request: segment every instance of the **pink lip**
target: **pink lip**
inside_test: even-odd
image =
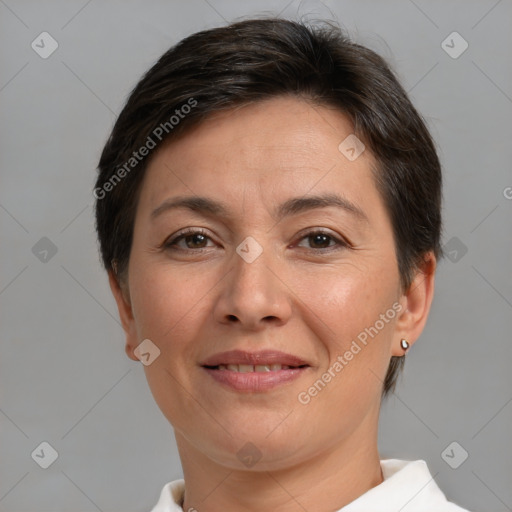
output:
[[[205,371],[209,373],[211,377],[218,382],[238,391],[253,392],[259,392],[266,391],[296,379],[310,368],[308,367],[295,368],[264,372],[252,372],[244,373],[227,370],[222,370],[203,367]]]
[[[234,350],[213,355],[204,361],[201,365],[210,376],[218,382],[234,390],[244,392],[263,392],[292,381],[299,377],[311,367],[308,363],[296,356],[275,350],[264,350],[256,352],[248,352],[241,350]],[[293,368],[264,372],[249,372],[245,373],[215,368],[221,365],[265,365],[280,364],[284,366],[292,366]]]
[[[296,356],[279,351],[271,350],[264,350],[256,352],[249,352],[241,350],[234,350],[215,354],[201,363],[201,366],[210,366],[208,367],[231,364],[263,365],[268,364],[278,364],[297,367],[305,365],[309,366],[307,362]]]

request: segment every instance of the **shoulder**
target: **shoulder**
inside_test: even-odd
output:
[[[183,479],[179,479],[165,484],[160,494],[157,504],[152,508],[150,512],[183,512],[181,505],[184,496],[185,484]]]
[[[380,460],[384,481],[342,509],[340,512],[362,512],[370,508],[376,512],[391,512],[397,510],[404,512],[446,512],[470,512],[447,500],[430,472],[425,461],[421,460],[411,461],[395,459]]]

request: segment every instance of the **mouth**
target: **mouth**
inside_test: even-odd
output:
[[[212,370],[223,370],[241,373],[246,373],[259,372],[263,373],[268,372],[274,372],[283,370],[287,370],[307,367],[310,365],[290,366],[291,365],[275,364],[252,365],[246,364],[219,364],[221,365],[212,366],[204,365],[205,368]]]
[[[201,366],[215,381],[223,386],[239,392],[264,392],[293,381],[302,375],[311,367],[308,363],[296,356],[276,351],[245,352],[238,350],[217,354],[206,360]]]

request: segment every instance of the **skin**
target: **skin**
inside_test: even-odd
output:
[[[354,131],[350,122],[341,112],[291,97],[281,97],[215,114],[183,136],[163,146],[152,157],[144,179],[137,209],[127,280],[121,287],[111,273],[110,282],[126,335],[126,354],[136,362],[135,348],[148,338],[160,349],[160,356],[144,369],[154,399],[174,429],[186,483],[184,511],[192,507],[200,512],[273,510],[281,512],[311,510],[320,512],[340,509],[382,481],[377,444],[377,429],[383,382],[391,355],[403,356],[400,339],[404,338],[412,345],[425,326],[434,290],[435,257],[428,253],[409,290],[401,290],[390,219],[372,177],[371,166],[376,164],[368,148],[352,162],[338,150],[339,143]],[[252,351],[273,348],[301,357],[311,365],[299,379],[263,393],[240,393],[221,386],[204,371],[199,363],[217,352],[235,349]],[[299,403],[298,394],[309,389],[364,330],[375,323],[396,302],[402,309],[307,405]],[[335,206],[311,209],[277,220],[273,210],[289,198],[336,192],[361,209],[367,220]],[[169,210],[153,219],[150,213],[167,199],[183,195],[204,196],[224,202],[233,212],[227,217],[179,209]],[[264,251],[249,264],[235,250],[248,235],[254,238]],[[204,229],[207,238],[188,237],[165,249],[162,244],[187,227]],[[252,467],[245,466],[236,453],[250,441],[262,457]],[[325,240],[306,236],[320,229],[332,237]],[[349,241],[347,246],[337,245],[336,239]]]

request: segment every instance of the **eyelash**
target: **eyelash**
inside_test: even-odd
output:
[[[177,242],[182,240],[189,236],[197,235],[201,235],[211,240],[206,231],[199,228],[189,228],[179,233],[175,236],[165,241],[162,245],[163,249],[170,250],[192,251],[199,252],[209,249],[205,247],[193,249],[184,249],[176,246]],[[308,250],[316,252],[329,252],[333,250],[338,250],[351,247],[348,242],[340,238],[338,238],[326,231],[321,229],[317,229],[306,232],[302,235],[299,241],[301,241],[309,237],[316,235],[324,235],[328,237],[337,244],[336,245],[322,248],[308,248]]]

